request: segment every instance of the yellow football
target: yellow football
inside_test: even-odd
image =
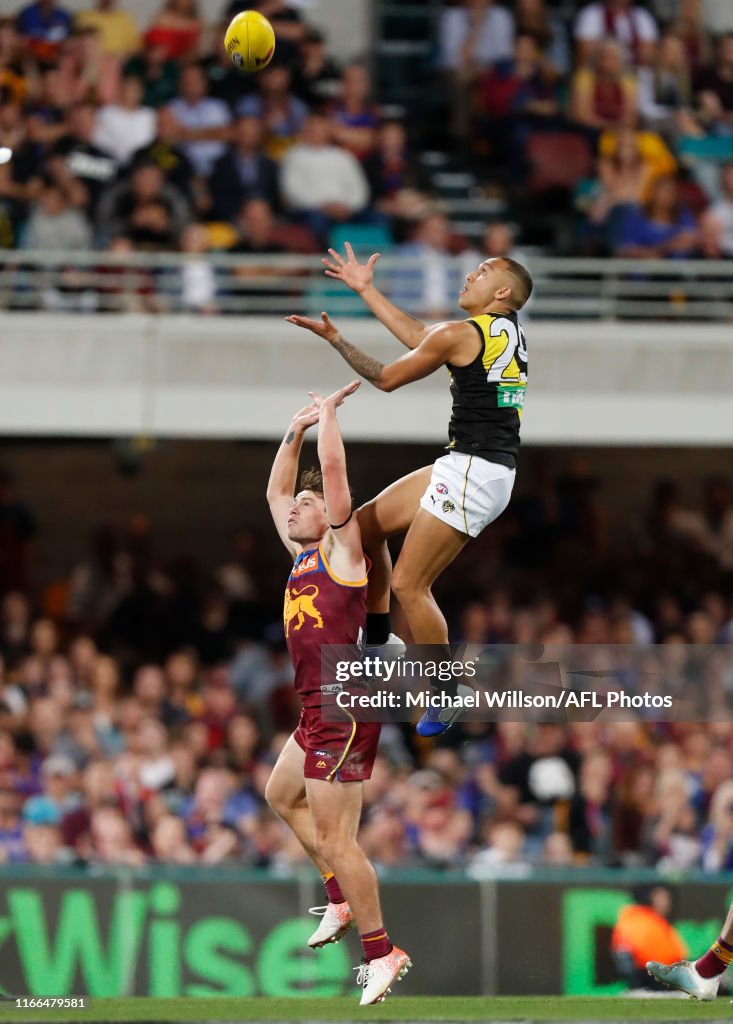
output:
[[[263,15],[254,10],[248,10],[234,17],[225,35],[225,50],[237,67],[246,72],[257,72],[269,65],[275,50],[275,34],[271,24]]]

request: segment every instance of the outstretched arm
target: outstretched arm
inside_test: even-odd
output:
[[[345,450],[336,414],[338,393],[325,399],[314,393],[310,394],[319,410],[318,452],[323,482],[324,498],[330,530],[326,544],[328,557],[336,574],[347,581],[355,581],[364,577],[365,567],[360,530],[356,517],[352,515],[352,501],[348,480]],[[350,395],[361,383],[357,379],[344,390]]]
[[[287,523],[290,508],[294,498],[300,452],[306,430],[318,421],[318,407],[312,403],[300,410],[292,419],[274,460],[267,487],[266,497],[278,534],[291,556],[295,558],[300,550],[300,546],[288,538]]]
[[[428,330],[425,324],[396,306],[373,285],[373,275],[374,267],[381,254],[377,253],[371,256],[365,265],[357,261],[350,243],[345,243],[346,260],[334,249],[328,249],[330,258],[323,258],[327,276],[340,280],[359,295],[375,316],[402,344],[411,349],[416,348],[424,338]]]
[[[451,362],[460,346],[475,342],[476,334],[471,326],[463,322],[443,323],[429,329],[420,344],[396,361],[385,364],[371,357],[343,338],[324,311],[320,322],[296,315],[286,318],[290,323],[309,330],[325,340],[343,357],[353,370],[380,390],[390,392],[409,383],[426,377],[441,365]]]

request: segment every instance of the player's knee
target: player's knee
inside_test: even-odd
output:
[[[339,828],[335,827],[323,826],[325,827],[316,827],[316,848],[318,853],[331,865],[339,861],[349,845],[349,841]]]
[[[267,784],[265,790],[265,799],[270,808],[283,819],[286,819],[293,810],[296,804],[292,797],[282,786],[270,779]]]
[[[402,565],[398,562],[393,571],[391,586],[395,595],[402,605],[418,596],[427,588],[421,585],[419,580],[414,575],[410,569]]]

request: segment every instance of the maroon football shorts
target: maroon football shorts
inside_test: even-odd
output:
[[[344,721],[321,721],[321,706],[302,708],[298,725],[293,735],[297,743],[305,753],[304,777],[318,780],[348,782],[370,779],[377,752],[381,724],[374,722],[364,723],[356,721],[349,713],[344,711]]]

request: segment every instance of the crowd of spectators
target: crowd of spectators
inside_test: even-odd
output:
[[[570,247],[585,253],[648,257],[730,257],[733,252],[733,22],[727,0],[658,0],[642,7],[627,0],[596,0],[570,8],[547,0],[520,0],[510,7],[495,0],[471,0],[446,6],[435,23],[433,87],[418,110],[385,103],[379,89],[378,67],[334,61],[323,34],[286,0],[233,0],[220,23],[210,24],[196,0],[169,0],[141,27],[117,0],[100,0],[72,19],[58,0],[41,0],[0,21],[0,223],[0,243],[8,249],[182,252],[314,253],[345,226],[372,227],[376,247],[414,255],[417,246],[433,264],[472,247],[445,219],[446,209],[420,154],[427,146],[443,148],[452,167],[471,169],[485,195],[501,196],[523,242],[537,243],[531,230],[553,206],[577,222]],[[242,75],[220,45],[229,17],[255,5],[273,20],[279,41],[274,63],[259,75]],[[182,284],[187,309],[215,312],[219,283],[198,268],[193,286]],[[262,237],[248,228],[250,203],[267,204],[272,229]],[[425,305],[417,294],[411,305],[423,314]],[[134,293],[143,299],[152,289],[141,284]]]
[[[287,564],[269,534],[240,531],[225,565],[205,570],[187,558],[159,558],[150,520],[139,514],[123,527],[98,529],[85,559],[69,569],[67,580],[41,590],[34,585],[35,518],[4,473],[0,482],[0,858],[8,862],[114,864],[231,862],[288,874],[303,862],[303,853],[263,800],[269,771],[299,715],[279,609]],[[458,723],[437,743],[420,741],[409,723],[385,725],[373,778],[367,785],[361,841],[381,872],[405,866],[467,871],[477,876],[530,874],[537,866],[579,869],[587,865],[656,865],[669,870],[733,868],[733,687],[728,660],[719,676],[716,711],[691,722],[660,722],[653,711],[549,724],[515,721]],[[452,638],[471,645],[636,644],[671,672],[682,672],[679,652],[733,651],[733,490],[726,479],[709,479],[695,508],[681,502],[674,482],[660,479],[634,515],[611,515],[601,483],[579,462],[552,473],[544,460],[533,485],[447,575],[438,597],[450,616]],[[394,628],[408,636],[396,613]]]

